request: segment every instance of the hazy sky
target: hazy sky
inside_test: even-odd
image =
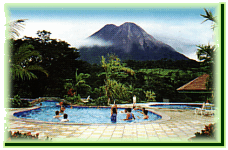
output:
[[[97,31],[107,24],[114,24],[118,26],[126,22],[134,22],[155,38],[173,47],[174,49],[192,59],[197,59],[196,52],[197,48],[195,45],[212,43],[214,35],[211,26],[212,22],[208,21],[202,24],[200,23],[205,19],[199,15],[201,14],[205,14],[203,8],[210,9],[215,15],[217,4],[210,5],[188,4],[179,5],[175,7],[165,4],[166,5],[155,6],[155,4],[148,4],[129,6],[131,5],[116,5],[118,4],[110,5],[102,5],[98,7],[91,5],[83,5],[79,6],[78,4],[58,5],[45,5],[45,7],[41,5],[35,6],[34,4],[26,7],[18,6],[14,6],[8,7],[10,20],[23,19],[27,19],[25,29],[21,32],[21,36],[37,37],[36,32],[39,30],[46,30],[52,32],[51,38],[64,40],[73,46],[78,48],[83,44],[83,40]]]

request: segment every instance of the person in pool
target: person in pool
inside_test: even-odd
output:
[[[143,114],[143,118],[142,119],[148,119],[150,117],[146,114],[148,114],[148,110],[145,110]],[[137,116],[139,120],[140,119],[141,119],[139,116]]]
[[[111,111],[111,122],[114,123],[116,122],[117,114],[117,109],[114,107]]]
[[[144,111],[145,113],[145,108],[140,109],[143,111],[141,112],[142,111],[138,111],[139,113],[144,114],[145,114]]]
[[[59,118],[63,116],[61,115],[59,115],[59,111],[56,111],[55,113],[56,115],[52,117],[55,118]]]
[[[60,113],[64,113],[64,112],[66,108],[63,106],[60,108]]]
[[[66,118],[68,118],[68,116],[69,115],[65,114],[63,116],[63,120],[62,118],[61,122],[66,122],[70,120]]]
[[[134,114],[132,113],[131,112],[131,108],[127,108],[127,112],[126,119],[122,119],[125,121],[132,120],[134,119],[135,120]]]
[[[115,103],[111,108],[111,115],[114,108],[115,108],[117,113],[117,105]]]
[[[133,106],[133,110],[135,111],[141,109],[140,105],[139,107]]]
[[[127,109],[126,107],[124,111],[120,111],[120,113],[122,113],[126,114],[127,113]]]

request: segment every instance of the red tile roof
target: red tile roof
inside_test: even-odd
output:
[[[196,91],[207,90],[205,83],[206,85],[206,81],[209,76],[208,74],[204,74],[200,76],[186,84],[176,90],[179,91]]]

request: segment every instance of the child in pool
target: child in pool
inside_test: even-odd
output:
[[[127,112],[126,119],[122,119],[125,121],[129,120],[133,120],[134,119],[135,120],[134,114],[132,113],[131,112],[131,108],[127,108]]]
[[[64,112],[66,108],[63,106],[62,106],[60,110],[60,113],[64,113]]]
[[[148,114],[148,110],[145,110],[143,114],[143,118],[142,119],[147,119],[150,117],[146,114]],[[139,116],[138,116],[137,116],[140,120],[141,118]]]
[[[58,118],[63,116],[61,115],[59,115],[59,111],[57,111],[54,113],[57,115],[52,117],[54,118]]]
[[[62,118],[61,122],[66,122],[70,120],[66,118],[69,116],[66,114],[63,115],[63,120]]]

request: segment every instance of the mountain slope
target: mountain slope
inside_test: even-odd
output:
[[[101,40],[105,43],[111,43],[111,46],[107,47],[103,47],[97,45],[95,49],[91,47],[88,49],[86,51],[84,46],[80,51],[83,59],[84,53],[85,51],[89,52],[85,55],[91,55],[88,53],[96,49],[98,57],[101,52],[103,56],[104,53],[113,53],[117,54],[120,58],[124,59],[143,60],[158,60],[164,58],[176,60],[188,60],[188,58],[182,54],[181,54],[176,51],[170,46],[162,42],[157,40],[151,35],[150,35],[140,27],[134,23],[128,22],[125,23],[119,26],[117,26],[113,24],[108,24],[87,38],[94,41],[98,40],[100,41]]]

